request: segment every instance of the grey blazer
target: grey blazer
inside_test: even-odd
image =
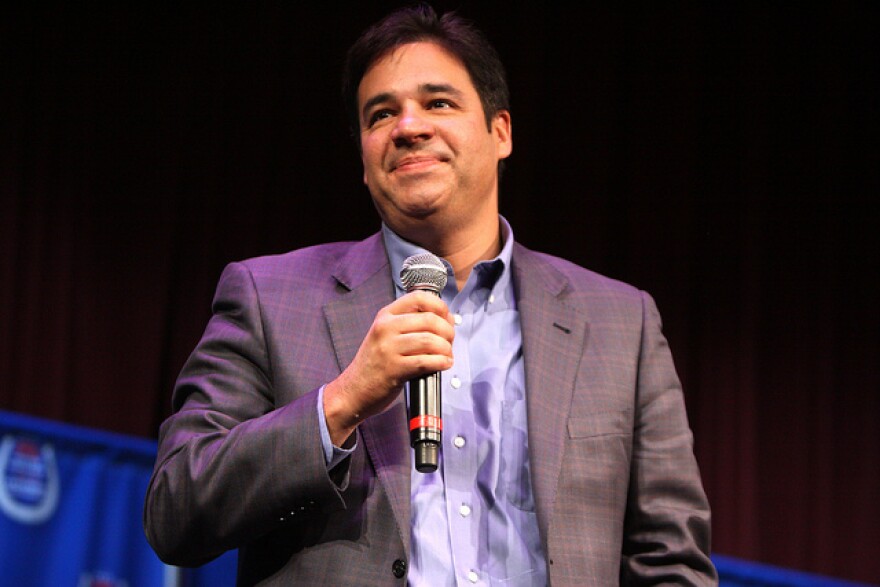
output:
[[[161,426],[157,461],[146,498],[143,523],[150,543],[165,562],[180,565],[199,565],[229,549],[239,548],[239,585],[405,585],[410,537],[410,455],[403,398],[359,426],[355,454],[328,473],[319,434],[316,401],[319,387],[335,378],[354,356],[377,311],[394,299],[391,271],[380,233],[361,242],[328,244],[229,265],[220,279],[207,329],[179,376],[173,396],[174,414]],[[717,583],[709,556],[710,513],[694,457],[681,389],[653,299],[645,293],[557,258],[514,245],[512,269],[523,334],[532,486],[552,586],[647,584],[707,585]]]

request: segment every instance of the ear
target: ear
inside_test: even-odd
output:
[[[512,134],[511,117],[509,111],[505,110],[500,110],[493,118],[491,127],[492,133],[496,140],[497,155],[499,160],[507,158],[512,153]]]

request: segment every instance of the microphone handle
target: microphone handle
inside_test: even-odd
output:
[[[410,422],[410,442],[414,450],[415,466],[419,472],[428,473],[436,471],[438,464],[438,453],[441,440],[442,422],[441,413],[441,376],[439,371],[431,374],[414,379],[409,382]]]

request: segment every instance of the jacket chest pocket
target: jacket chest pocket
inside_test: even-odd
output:
[[[569,417],[567,424],[568,434],[571,439],[619,435],[632,435],[632,412],[629,408],[621,410],[601,411]]]

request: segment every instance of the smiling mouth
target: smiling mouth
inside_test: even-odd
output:
[[[444,160],[436,156],[411,156],[409,157],[405,157],[395,162],[392,166],[391,171],[416,171],[428,168],[436,164],[444,162]]]

